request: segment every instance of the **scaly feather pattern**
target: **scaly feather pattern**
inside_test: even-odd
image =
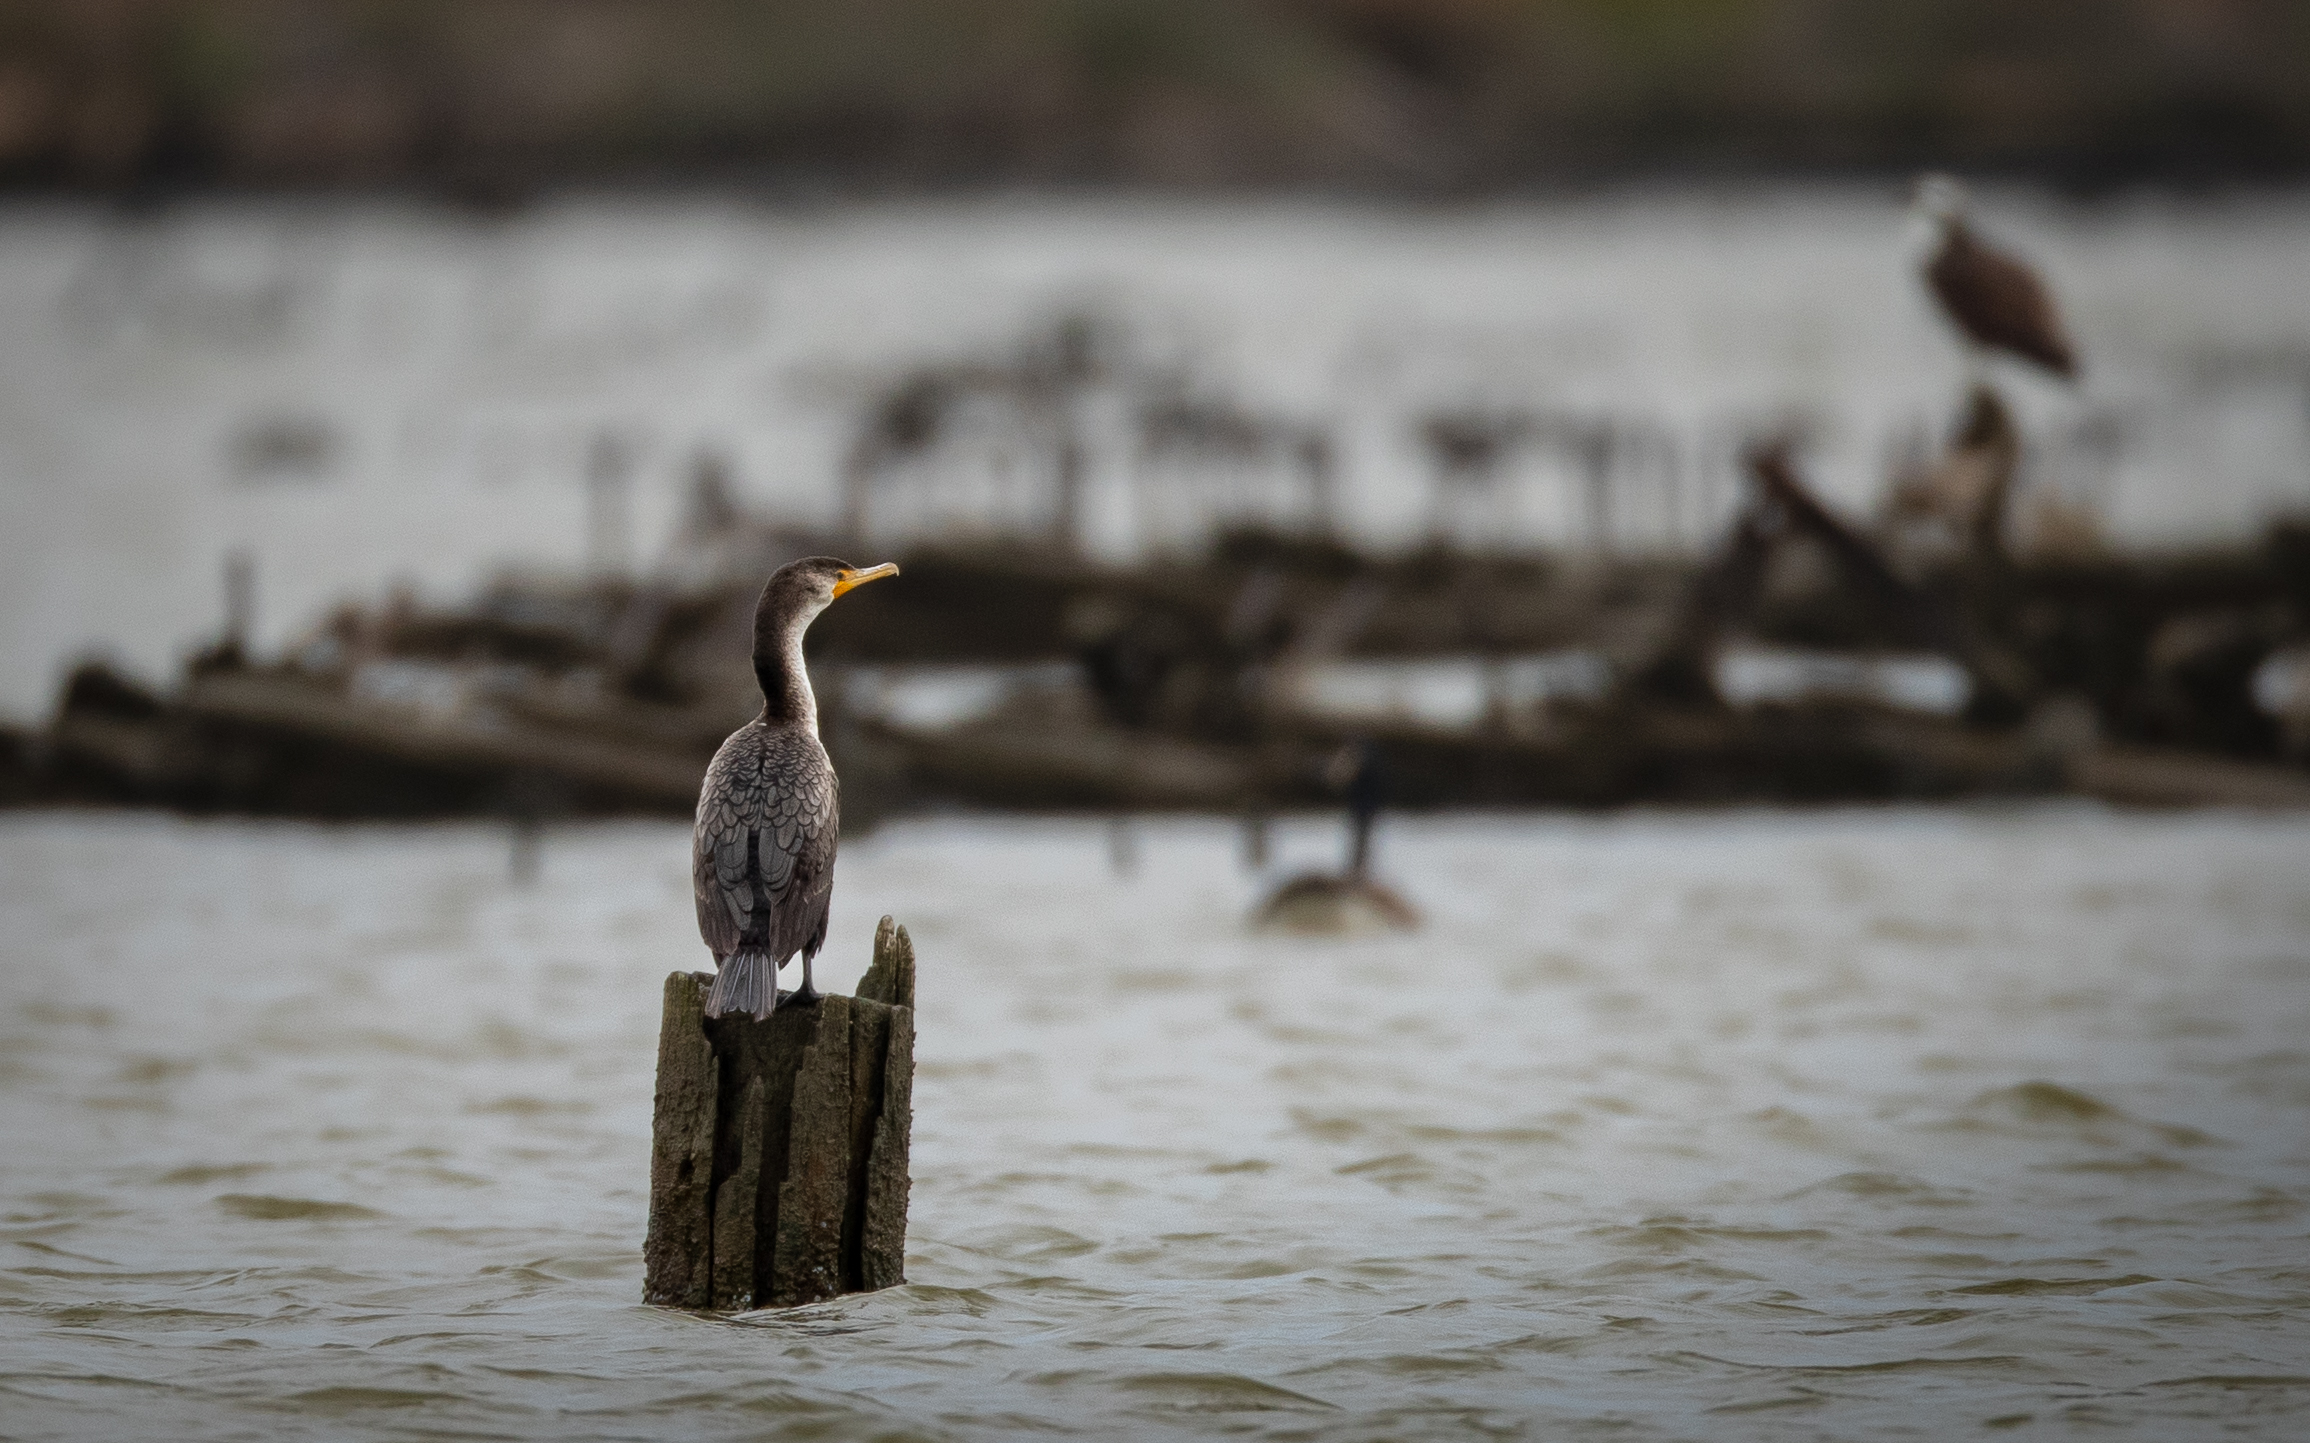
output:
[[[818,737],[801,727],[774,727],[760,718],[732,734],[715,754],[702,788],[693,835],[693,886],[700,932],[720,966],[740,951],[761,954],[780,967],[798,951],[813,958],[823,945],[829,909],[839,812],[836,776]]]

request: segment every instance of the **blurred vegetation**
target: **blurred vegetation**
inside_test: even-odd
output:
[[[1620,171],[1954,166],[2025,171],[2060,182],[2294,174],[2310,167],[2310,10],[2301,0],[838,0],[0,0],[0,180],[17,188],[425,185],[513,195],[531,184],[669,177],[891,186],[1092,181],[1176,186],[1317,185],[1448,193],[1491,190]]]

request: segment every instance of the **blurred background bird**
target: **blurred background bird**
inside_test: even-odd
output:
[[[2077,354],[2046,284],[2026,262],[1983,241],[1967,223],[1965,188],[1951,177],[1936,174],[1924,177],[1917,187],[1917,208],[1936,227],[1938,244],[1923,268],[1923,276],[1947,317],[1978,352],[2005,352],[2062,378],[2074,382],[2082,372]]]

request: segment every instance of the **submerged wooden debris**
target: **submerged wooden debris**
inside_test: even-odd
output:
[[[2259,546],[2200,556],[2026,558],[1873,535],[1815,500],[1786,453],[1763,452],[1752,469],[1750,500],[1711,557],[1363,556],[1329,540],[1238,534],[1201,559],[1116,568],[1046,551],[910,554],[906,586],[866,593],[812,630],[823,732],[844,781],[846,825],[914,804],[1235,812],[1329,804],[1325,762],[1351,741],[1383,754],[1396,807],[1852,800],[2078,792],[2126,803],[2299,805],[2310,746],[2310,666],[2280,664],[2310,653],[2310,527],[2275,525]],[[523,827],[571,814],[688,814],[713,748],[759,705],[745,658],[755,580],[504,582],[462,608],[426,609],[406,599],[338,613],[278,657],[255,658],[237,634],[193,660],[173,686],[153,690],[93,663],[72,675],[45,726],[0,733],[0,805],[96,803],[335,818],[486,815]],[[1745,697],[1720,674],[1732,659],[1789,657],[1788,675],[1869,683]],[[1958,676],[1945,705],[1909,707],[1879,673],[1901,657]],[[838,542],[764,532],[738,572],[752,578],[787,549]],[[1993,538],[1997,524],[1968,511],[1961,532]]]
[[[646,1300],[673,1307],[730,1310],[798,1305],[903,1282],[914,1039],[914,956],[907,932],[885,916],[876,933],[873,962],[853,998],[827,994],[811,1005],[782,1004],[767,1020],[704,1017],[708,975],[676,972],[666,980],[655,1101],[645,1281]]]

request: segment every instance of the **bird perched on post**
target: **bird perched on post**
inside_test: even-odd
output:
[[[725,740],[706,771],[693,833],[693,887],[700,932],[718,965],[705,1010],[709,1018],[737,1012],[765,1020],[778,1004],[777,971],[799,950],[803,956],[803,983],[793,1000],[815,1001],[810,965],[825,939],[838,827],[838,782],[817,730],[817,709],[803,654],[803,636],[811,622],[837,598],[863,583],[899,574],[895,563],[859,569],[833,558],[813,557],[791,562],[773,574],[759,597],[753,626],[752,663],[765,700],[760,715]]]
[[[1923,276],[1945,313],[1975,347],[2003,351],[2033,363],[2069,381],[2081,373],[2077,356],[2046,285],[2025,262],[1985,243],[1966,225],[1964,188],[1947,176],[1931,175],[1918,182],[1917,207],[1938,229],[1938,246],[1923,267]]]

